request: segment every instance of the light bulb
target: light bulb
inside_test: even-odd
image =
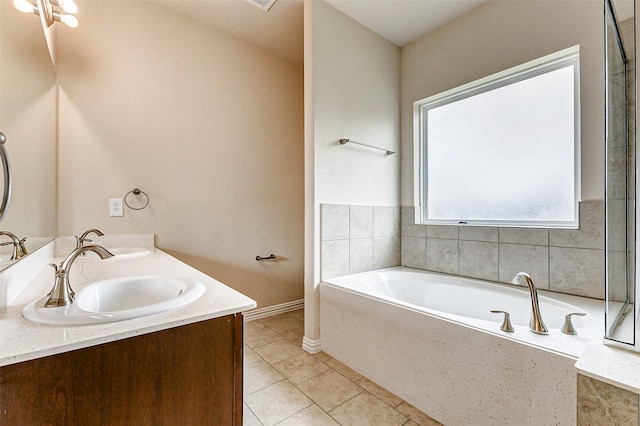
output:
[[[26,13],[33,13],[34,11],[34,5],[33,5],[27,0],[13,0],[13,4],[15,8],[21,12]]]
[[[71,28],[76,28],[78,25],[78,20],[75,16],[66,14],[61,14],[60,17],[61,22],[62,22]]]
[[[77,4],[72,0],[62,0],[61,2],[61,6],[64,11],[69,14],[73,14],[77,13],[78,9]]]
[[[78,25],[78,20],[75,16],[66,14],[61,14],[57,12],[53,12],[53,17],[55,21],[61,22],[72,28],[76,28]]]

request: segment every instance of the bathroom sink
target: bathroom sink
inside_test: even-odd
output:
[[[120,260],[126,260],[140,257],[145,256],[151,254],[151,250],[146,248],[132,247],[124,247],[120,248],[111,248],[107,249],[115,256],[105,260],[109,261]],[[78,260],[100,260],[100,257],[96,254],[92,252],[87,252],[83,255],[78,257]]]
[[[163,276],[139,276],[113,279],[92,283],[76,292],[74,303],[69,306],[44,308],[45,297],[36,300],[28,304],[23,311],[24,317],[31,321],[44,324],[65,326],[74,325],[96,324],[119,321],[140,317],[179,308],[198,299],[205,291],[204,285],[198,281],[189,279]]]

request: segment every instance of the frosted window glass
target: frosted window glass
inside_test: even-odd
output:
[[[522,221],[571,222],[575,220],[575,121],[574,64],[553,71],[448,103],[422,109],[426,140],[426,200],[428,220],[478,221]]]

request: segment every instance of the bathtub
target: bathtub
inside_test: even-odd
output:
[[[603,301],[580,297],[539,291],[540,311],[549,331],[548,335],[537,335],[528,328],[531,306],[528,288],[499,284],[400,267],[374,271],[326,280],[320,284],[320,321],[322,350],[446,425],[571,425],[576,423],[576,384],[575,361],[590,343],[603,340]],[[560,332],[566,313],[581,312],[587,316],[572,318],[578,335],[567,335]],[[515,332],[501,332],[502,314],[491,314],[490,310],[509,311]]]

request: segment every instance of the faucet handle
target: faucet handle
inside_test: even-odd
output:
[[[577,332],[574,327],[572,323],[571,317],[575,315],[576,316],[586,316],[586,313],[572,312],[574,313],[570,313],[565,316],[565,321],[561,329],[562,332],[566,334],[573,335],[577,335]]]
[[[499,310],[492,310],[489,312],[494,313],[500,313],[504,314],[504,318],[502,323],[500,327],[501,330],[507,332],[514,332],[514,329],[511,323],[510,319],[510,315],[508,312]]]
[[[62,264],[59,265],[54,263],[49,263],[49,267],[50,265],[54,270],[54,272],[57,276],[59,273],[63,273],[64,271],[62,268]]]

